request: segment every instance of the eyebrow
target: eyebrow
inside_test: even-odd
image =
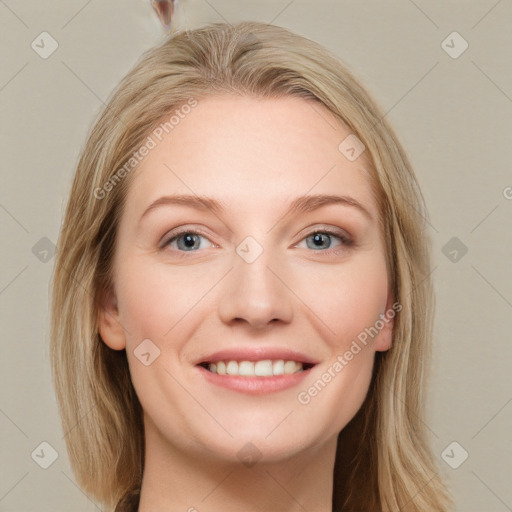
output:
[[[289,205],[286,214],[295,213],[307,213],[328,205],[336,204],[355,208],[366,216],[369,220],[373,220],[371,213],[357,200],[349,196],[343,196],[319,194],[317,195],[306,195],[295,198]],[[139,222],[151,211],[163,206],[170,206],[174,205],[190,207],[199,210],[205,211],[209,210],[215,213],[221,213],[225,208],[225,203],[206,196],[192,195],[167,195],[159,198],[150,204],[141,216]]]

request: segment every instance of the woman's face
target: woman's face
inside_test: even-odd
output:
[[[151,133],[155,144],[133,174],[119,227],[114,266],[114,295],[100,316],[100,334],[110,348],[126,349],[132,380],[144,411],[147,443],[238,462],[245,456],[277,460],[333,440],[363,404],[371,378],[375,351],[390,348],[392,321],[381,317],[391,306],[384,248],[378,222],[379,215],[368,177],[364,151],[358,158],[352,137],[339,146],[351,133],[320,104],[298,98],[262,99],[226,95],[202,99],[170,129]]]

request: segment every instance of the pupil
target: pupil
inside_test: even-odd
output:
[[[318,245],[322,245],[323,240],[322,239],[322,235],[318,234],[317,233],[314,237],[315,243]]]
[[[325,246],[328,241],[325,237],[328,236],[320,233],[316,233],[318,234],[313,235],[313,239],[315,246],[320,247]]]
[[[193,236],[193,235],[188,234],[186,235],[185,236],[185,245],[189,248],[193,247],[195,242]]]

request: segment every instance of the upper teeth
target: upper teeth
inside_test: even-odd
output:
[[[209,371],[222,375],[249,376],[259,376],[263,377],[286,374],[292,374],[298,372],[303,371],[303,365],[301,362],[291,361],[277,360],[245,361],[219,361],[215,363],[210,363],[208,367]]]

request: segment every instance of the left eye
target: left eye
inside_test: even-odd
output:
[[[332,245],[332,238],[336,239],[340,241],[339,245],[350,245],[350,241],[347,237],[340,233],[335,233],[328,231],[322,230],[324,231],[316,231],[311,234],[307,236],[302,240],[306,242],[307,248],[314,249],[330,249]]]

